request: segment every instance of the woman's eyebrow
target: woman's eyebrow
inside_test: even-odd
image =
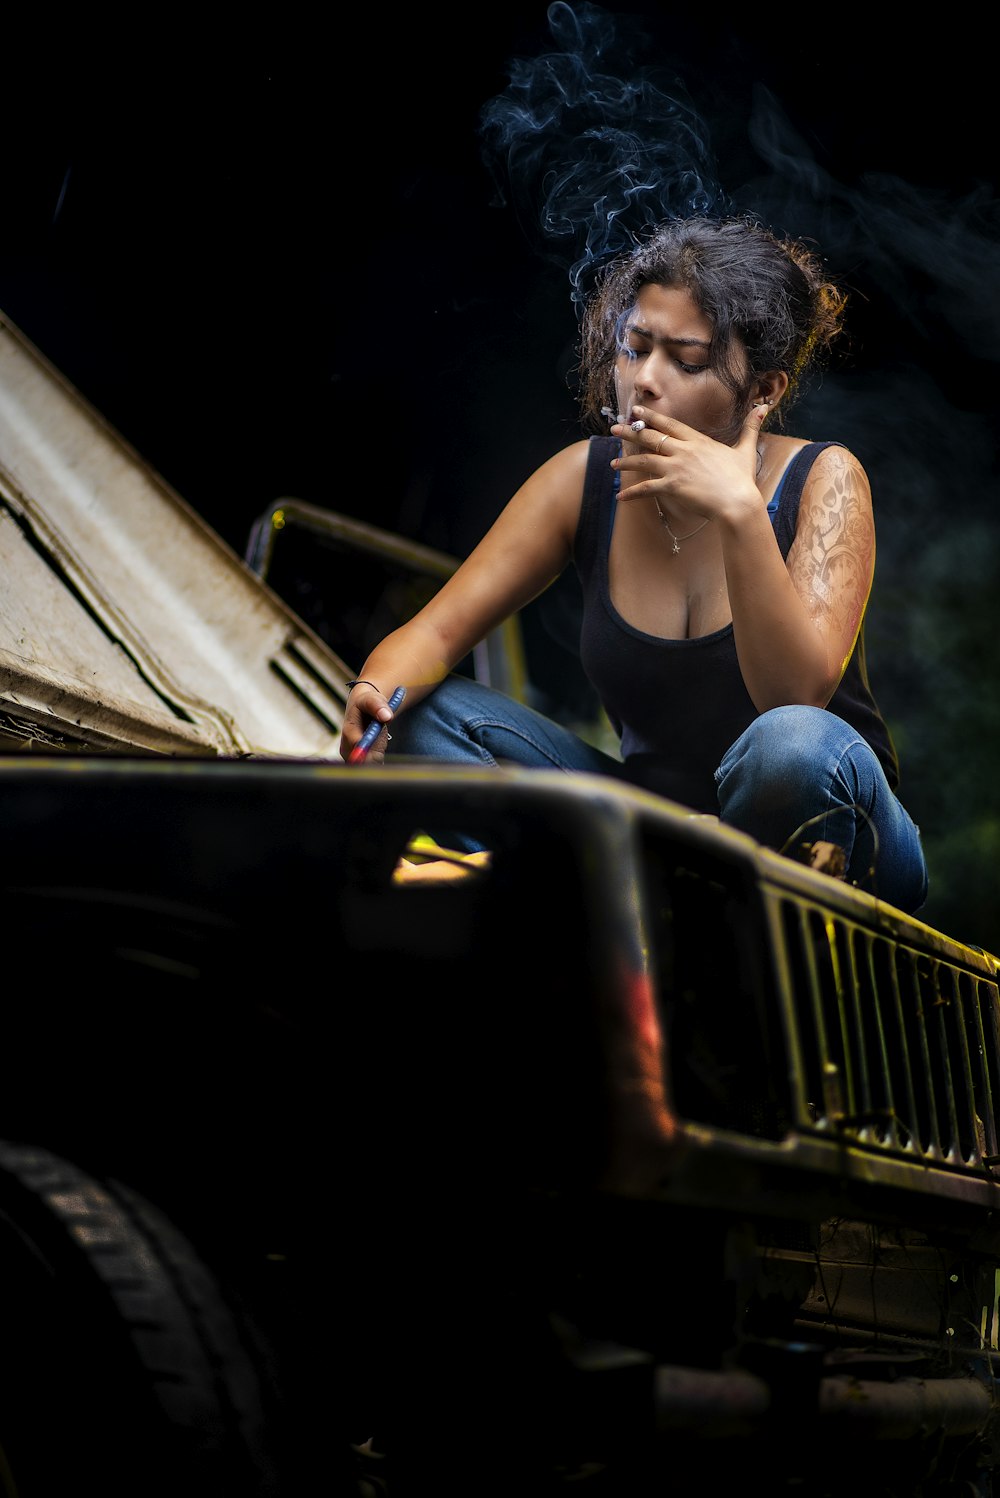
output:
[[[708,341],[690,337],[675,336],[670,334],[658,335],[639,323],[634,322],[629,324],[628,331],[633,332],[640,336],[685,347],[695,347],[709,351],[711,346]]]

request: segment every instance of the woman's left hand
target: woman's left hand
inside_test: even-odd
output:
[[[611,464],[632,480],[621,485],[621,499],[665,499],[684,521],[720,516],[730,505],[759,504],[760,495],[756,485],[757,447],[760,429],[769,408],[763,404],[752,407],[736,443],[732,447],[678,420],[636,406],[632,410],[634,420],[645,423],[637,432],[635,424],[616,424],[610,431],[623,439],[622,456]]]

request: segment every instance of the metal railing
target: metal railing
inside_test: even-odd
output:
[[[375,526],[292,497],[281,498],[257,519],[251,530],[244,560],[263,581],[271,569],[277,537],[291,526],[344,547],[347,551],[366,554],[416,575],[443,582],[457,570],[459,559]],[[527,674],[520,626],[516,616],[499,627],[472,653],[475,679],[493,687],[524,703],[527,696]]]

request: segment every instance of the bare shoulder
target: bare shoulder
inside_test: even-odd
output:
[[[563,523],[575,525],[575,517],[579,512],[590,447],[589,440],[585,438],[573,442],[556,452],[546,460],[529,476],[512,500],[512,507],[519,512],[527,506],[536,516],[542,511],[561,517]]]
[[[868,476],[859,458],[849,448],[833,442],[817,455],[809,472],[803,492],[803,508],[856,520],[871,516],[872,497]]]
[[[831,442],[818,453],[810,469],[810,478],[815,477],[826,480],[841,478],[848,474],[854,482],[861,482],[869,488],[867,475],[859,458],[847,447],[836,442]]]
[[[587,437],[573,442],[557,451],[536,470],[531,478],[558,485],[578,483],[582,485],[590,452],[590,442]]]
[[[807,483],[814,478],[827,479],[850,472],[867,484],[867,476],[859,459],[846,446],[832,441],[816,455],[810,467]],[[778,476],[784,472],[801,451],[814,445],[813,439],[771,434],[767,434],[764,446],[765,462]]]
[[[837,590],[850,596],[852,610],[862,605],[871,583],[874,559],[875,536],[870,485],[862,463],[848,447],[831,443],[816,456],[804,484],[796,529],[796,537],[787,561],[790,574],[802,592],[822,598],[826,608]]]

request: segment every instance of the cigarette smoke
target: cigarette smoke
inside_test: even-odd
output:
[[[642,230],[670,216],[727,211],[718,183],[706,128],[681,84],[661,69],[635,66],[634,57],[644,46],[643,34],[633,27],[624,39],[611,16],[586,0],[576,8],[557,0],[546,11],[550,29],[561,50],[511,62],[509,88],[482,107],[480,120],[484,157],[497,185],[497,204],[506,204],[508,191],[526,236],[547,256],[567,265],[573,301],[585,298],[588,273],[615,254],[628,248]]]

